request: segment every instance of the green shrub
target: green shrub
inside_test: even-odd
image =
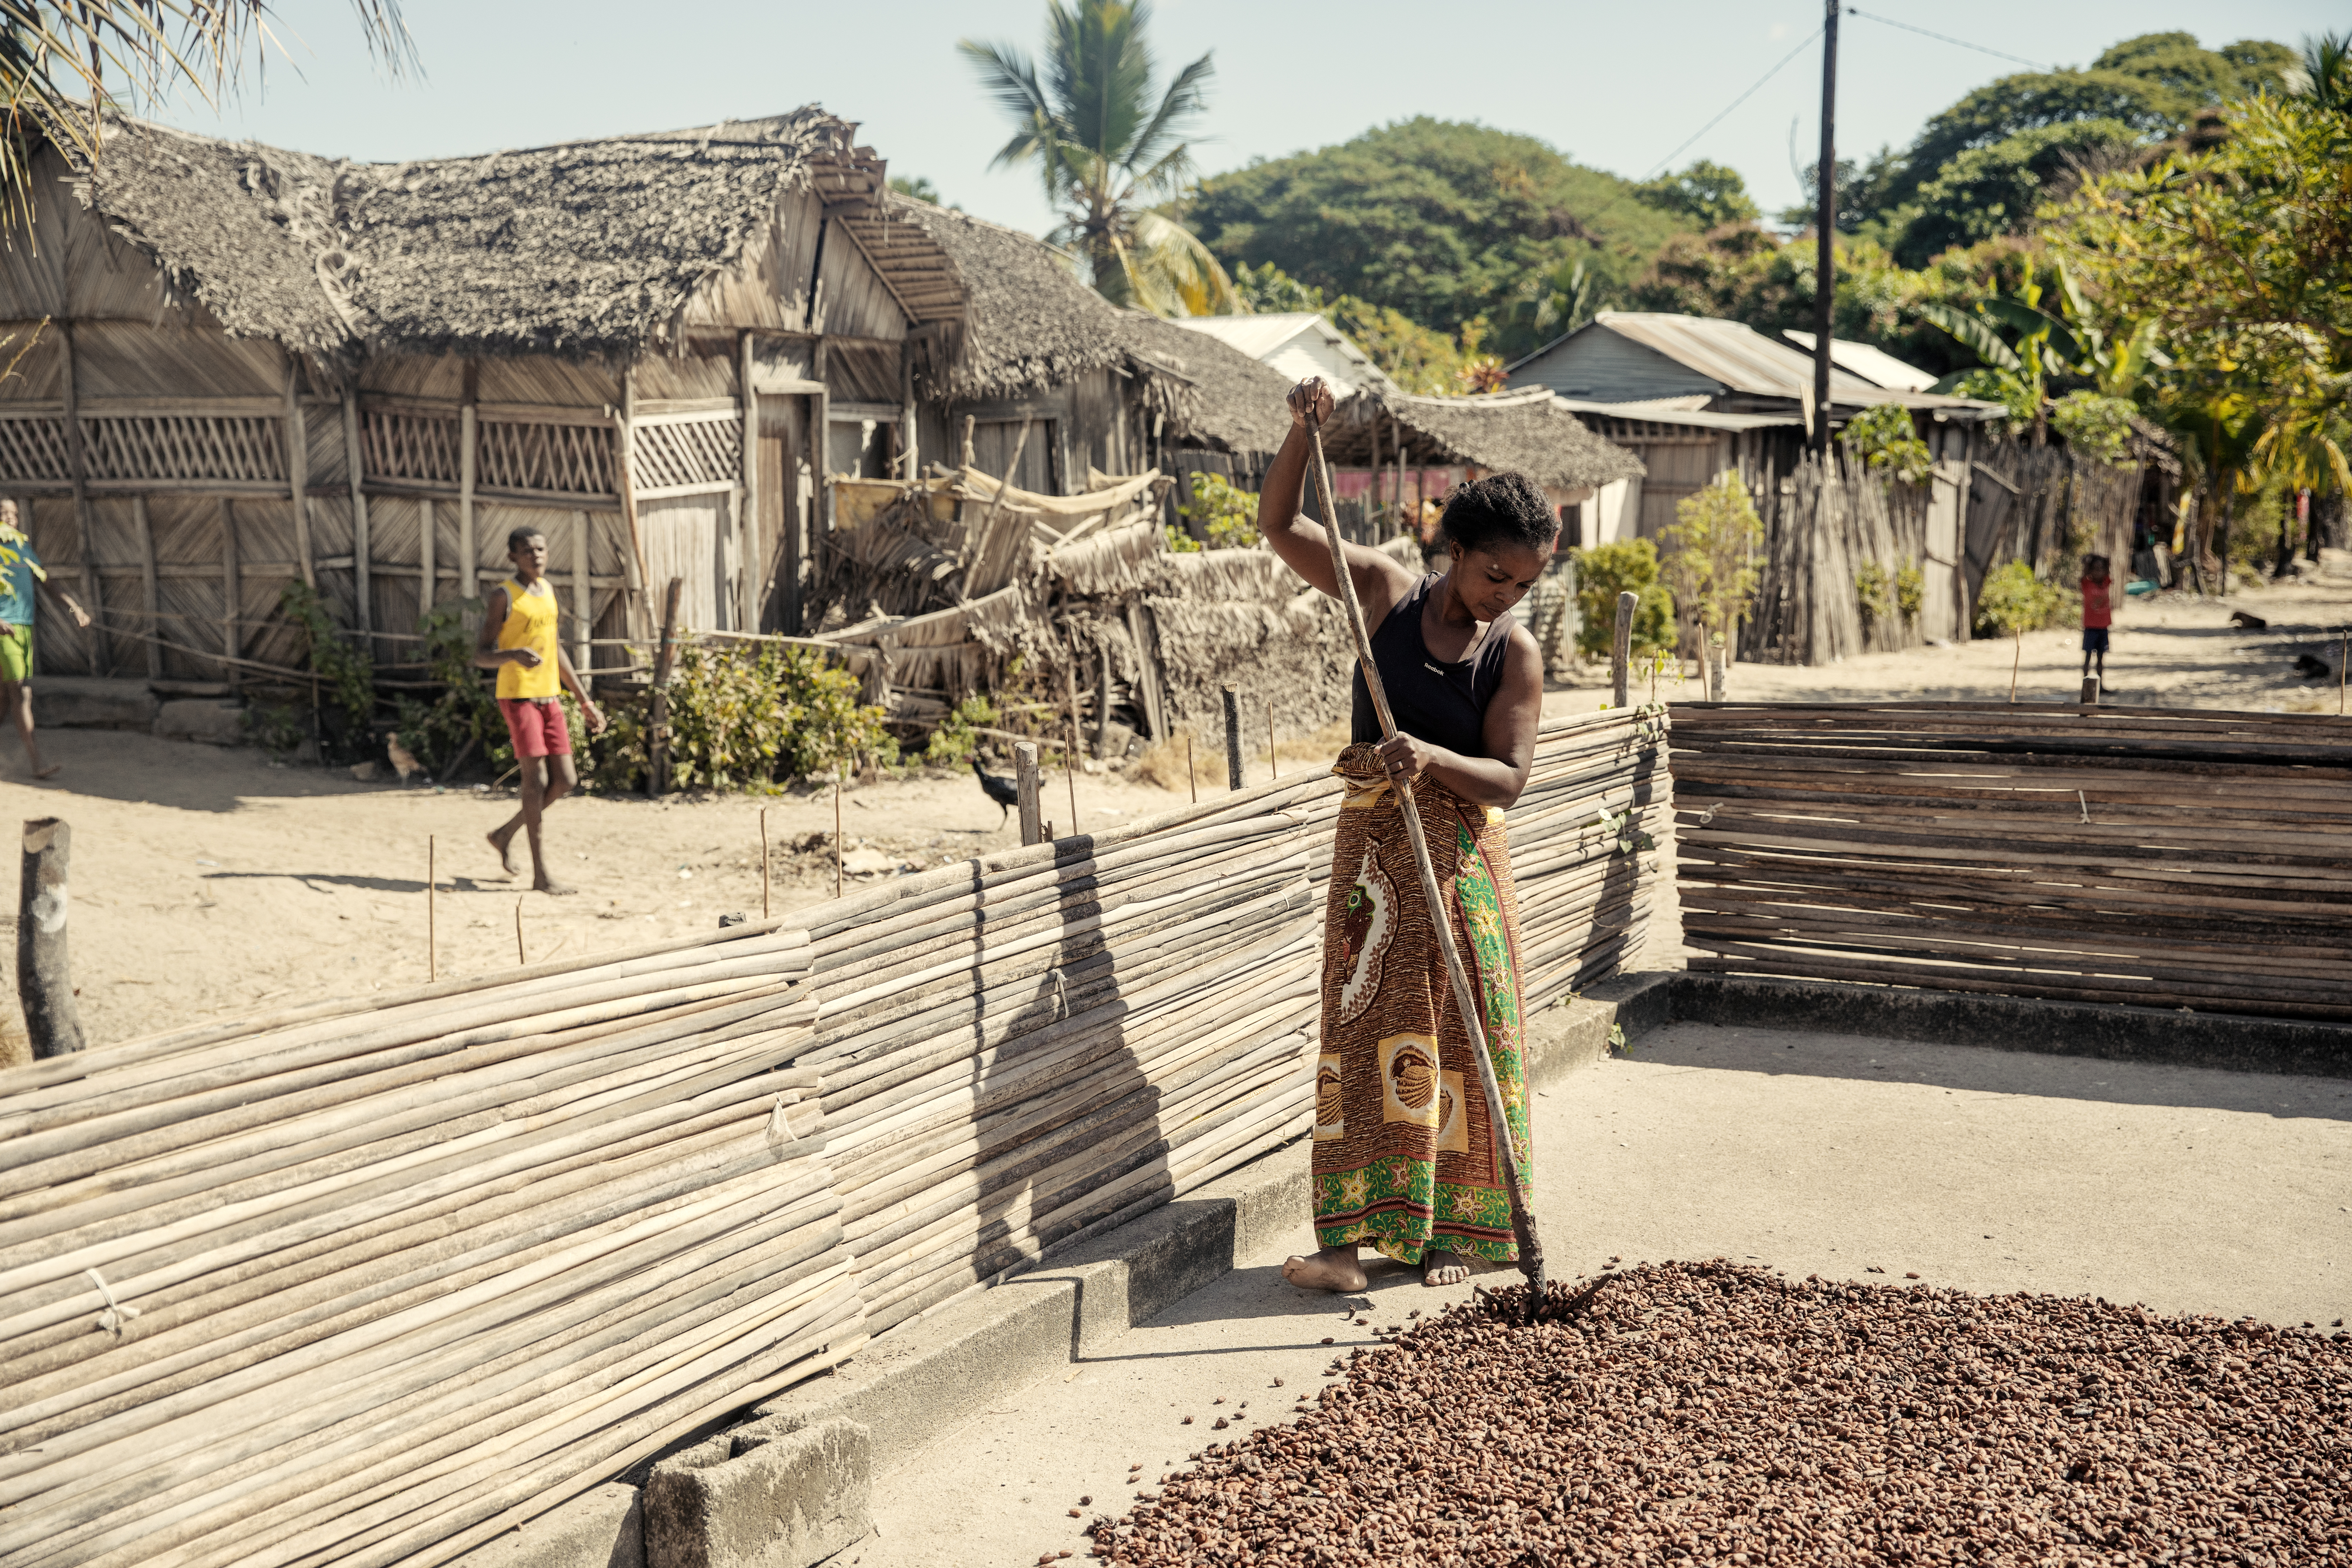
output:
[[[322,725],[322,732],[340,729],[340,744],[330,734],[328,749],[351,760],[373,752],[372,725],[375,703],[372,661],[364,649],[347,643],[314,589],[305,583],[289,583],[280,595],[280,611],[305,634],[309,667],[320,679],[320,703],[341,716],[339,725]]]
[[[934,765],[958,767],[971,757],[978,743],[974,726],[996,727],[1002,719],[993,704],[985,697],[976,695],[965,698],[933,732],[924,752],[924,761]]]
[[[2025,562],[2012,561],[1986,574],[1979,595],[1975,626],[1979,635],[2015,636],[2053,625],[2061,619],[2068,606],[2068,596],[2055,585],[2041,581]]]
[[[1919,563],[1915,560],[1906,562],[1895,572],[1895,591],[1897,610],[1905,622],[1916,621],[1924,608],[1924,572]]]
[[[1659,581],[1659,558],[1654,542],[1637,539],[1585,548],[1576,552],[1580,622],[1579,647],[1583,653],[1606,658],[1612,650],[1618,595],[1630,590],[1640,595],[1631,630],[1633,654],[1672,652],[1675,646],[1675,606],[1672,595]]]
[[[398,700],[399,731],[404,744],[438,779],[461,761],[481,760],[495,777],[515,764],[510,742],[495,698],[496,673],[474,666],[476,645],[470,625],[477,624],[485,605],[480,598],[438,604],[417,622],[430,678],[442,688],[431,703],[404,696]],[[576,747],[584,731],[575,727],[572,731]],[[576,724],[577,714],[566,712]]]
[[[1887,573],[1874,561],[1864,561],[1857,565],[1854,574],[1856,596],[1861,614],[1865,624],[1874,624],[1884,620],[1895,605]]]
[[[1238,488],[1222,475],[1195,469],[1190,479],[1191,499],[1179,504],[1179,515],[1186,521],[1202,524],[1206,545],[1182,530],[1170,529],[1170,549],[1182,551],[1253,547],[1260,542],[1255,524],[1259,495]]]
[[[1892,402],[1873,407],[1849,420],[1839,435],[1850,457],[1868,469],[1884,473],[1886,477],[1914,485],[1925,482],[1932,472],[1932,458],[1927,444],[1917,436],[1908,409]]]
[[[895,764],[898,746],[883,728],[884,709],[858,703],[859,677],[829,663],[818,650],[767,645],[719,647],[681,641],[667,690],[669,720],[668,779],[672,788],[752,789],[828,772],[867,754]],[[614,704],[606,732],[586,746],[580,763],[583,780],[597,790],[629,791],[642,788],[650,764],[650,717],[640,703]],[[566,696],[567,720],[579,725],[579,710]]]

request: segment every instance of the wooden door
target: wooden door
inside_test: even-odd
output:
[[[637,510],[646,561],[648,595],[656,617],[659,616],[670,579],[678,578],[682,584],[678,617],[681,629],[705,630],[730,629],[725,557],[722,547],[722,526],[729,499],[723,494],[716,493],[641,501]]]
[[[800,584],[807,550],[812,484],[805,471],[805,435],[810,398],[801,395],[761,395],[759,399],[759,488],[761,510],[759,534],[764,544],[760,630],[797,635],[799,631]]]

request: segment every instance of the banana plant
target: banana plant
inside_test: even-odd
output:
[[[1973,352],[1983,364],[1943,377],[1934,390],[1989,397],[2008,406],[2012,428],[2031,422],[2043,439],[2049,402],[2048,383],[2054,375],[2086,379],[2105,397],[2128,398],[2152,366],[2168,363],[2158,345],[2154,321],[2145,320],[2119,336],[2111,336],[2101,325],[2063,259],[2057,263],[2057,313],[2042,309],[2043,289],[2030,279],[2012,296],[1998,296],[1979,302],[1971,313],[1936,302],[1918,307],[1922,316]],[[2016,334],[2013,343],[1998,328],[2004,325]]]

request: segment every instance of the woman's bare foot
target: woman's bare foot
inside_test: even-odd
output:
[[[1467,1260],[1454,1252],[1442,1248],[1433,1247],[1425,1248],[1423,1266],[1424,1285],[1432,1287],[1446,1286],[1459,1283],[1470,1277]]]
[[[512,846],[519,828],[508,828],[494,831],[485,837],[499,857],[503,868],[509,878],[520,877],[523,868],[514,856]]]
[[[556,880],[542,874],[534,881],[534,890],[551,896],[568,896],[576,894],[577,889],[570,885]]]
[[[37,780],[45,780],[57,774],[61,769],[62,763],[50,763],[44,766],[37,767],[31,775]]]
[[[1368,1277],[1359,1261],[1356,1245],[1325,1247],[1312,1254],[1290,1257],[1283,1266],[1283,1275],[1287,1281],[1300,1288],[1347,1293],[1362,1290],[1368,1286]]]

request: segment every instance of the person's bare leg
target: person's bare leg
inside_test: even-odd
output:
[[[32,705],[32,695],[28,683],[5,682],[5,700],[24,745],[33,778],[43,779],[52,776],[59,770],[59,764],[46,764],[37,744]]]
[[[1311,1254],[1292,1256],[1283,1263],[1283,1277],[1295,1286],[1344,1293],[1365,1289],[1369,1279],[1359,1259],[1359,1248],[1354,1243],[1343,1246],[1323,1247]]]
[[[1424,1286],[1435,1287],[1453,1285],[1466,1279],[1470,1272],[1467,1260],[1459,1255],[1444,1248],[1432,1246],[1424,1248],[1423,1267]]]
[[[526,830],[534,869],[534,889],[551,895],[570,895],[577,889],[553,878],[549,871],[542,847],[542,827],[545,810],[571,791],[578,780],[570,755],[555,755],[538,760],[543,772],[533,794],[526,795]]]
[[[539,777],[535,759],[520,756],[517,761],[518,786],[522,804],[520,809],[503,824],[487,836],[489,844],[499,855],[506,875],[510,879],[521,876],[522,868],[515,855],[514,838],[528,824],[536,825],[538,805],[536,795]]]

